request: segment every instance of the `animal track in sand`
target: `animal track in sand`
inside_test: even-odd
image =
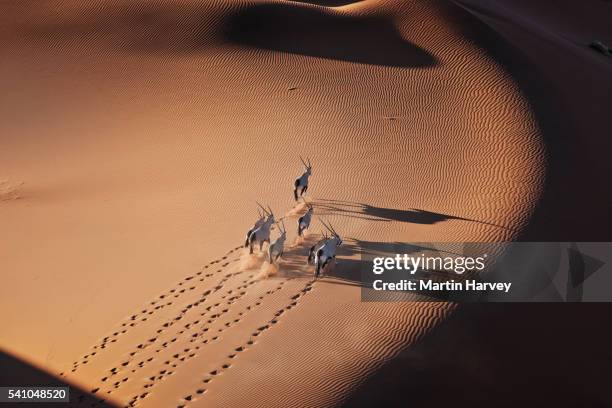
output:
[[[81,363],[74,362],[71,372],[76,372],[79,364],[88,364],[93,356],[99,355],[101,349],[105,349],[109,343],[117,342],[115,337],[127,333],[127,328],[115,332],[110,336],[105,337],[99,347],[95,346],[92,352],[83,357]],[[174,320],[180,320],[184,314],[194,306],[196,306],[205,301],[207,295],[216,291],[217,289],[212,291],[210,290],[206,291],[199,300],[186,306]],[[150,345],[157,341],[157,337],[151,337],[145,342],[138,344],[133,351],[129,353],[130,359],[145,349]],[[100,382],[105,382],[111,377],[117,375],[120,371],[118,367],[114,367],[110,370],[110,374],[101,378]],[[163,333],[165,329],[173,324],[173,321],[169,321],[155,331],[158,336]],[[223,286],[223,283],[236,274],[229,274],[220,280],[216,287],[219,288]],[[132,322],[131,327],[136,326],[133,322],[137,320],[139,314],[132,314],[128,321]],[[204,269],[215,263],[219,263],[221,260],[215,260],[204,266]],[[183,282],[179,282],[179,286],[185,281],[193,280],[193,276],[188,276]],[[138,363],[138,367],[141,368],[146,364],[146,360]],[[129,360],[127,364],[122,364],[121,367],[128,370]],[[241,248],[237,247],[228,252],[228,255]],[[166,293],[174,293],[178,288],[173,288]],[[168,294],[162,294],[157,298],[164,298]],[[128,379],[124,379],[120,384],[115,384],[115,389],[122,383]],[[169,306],[173,302],[169,302],[162,306]],[[143,309],[140,313],[147,313],[147,309]],[[235,262],[240,259],[238,257],[232,261]],[[176,341],[176,338],[169,341],[172,342]],[[132,369],[133,374],[137,369]],[[122,326],[123,328],[126,324],[125,322]],[[230,261],[225,264],[229,265]],[[153,305],[156,301],[151,302]],[[59,375],[63,376],[64,372]],[[227,255],[223,258],[227,259]],[[223,271],[222,267],[219,271]]]
[[[239,317],[229,319],[221,324],[212,337],[201,339],[205,334],[210,333],[209,325],[218,322],[221,317],[229,312],[232,306],[249,292],[248,288],[258,282],[251,273],[239,286],[227,290],[215,303],[209,305],[189,322],[183,324],[176,336],[166,340],[156,349],[150,352],[161,353],[135,362],[133,358],[161,341],[167,330],[176,325],[191,311],[198,310],[200,306],[212,300],[211,295],[220,292],[229,279],[245,272],[237,271],[223,276],[212,289],[208,289],[194,302],[187,304],[175,315],[168,319],[156,330],[154,335],[137,344],[129,354],[129,358],[109,370],[109,374],[101,378],[101,383],[106,383],[113,377],[117,376],[123,371],[131,373],[110,384],[106,391],[109,395],[123,386],[135,374],[157,358],[164,358],[164,353],[173,353],[171,345],[178,344],[177,340],[183,337],[188,337],[190,343],[198,343],[194,346],[185,348],[165,359],[164,364],[170,369],[165,369],[148,378],[148,382],[143,385],[143,391],[132,397],[128,405],[135,406],[137,402],[148,397],[155,386],[173,374],[180,365],[196,357],[201,347],[220,339],[219,334],[239,323],[244,316],[258,307],[266,297],[282,289],[286,281],[281,281],[276,288],[268,291],[237,313]],[[277,323],[278,311],[274,318],[256,330],[247,342],[226,358],[234,360],[242,350],[254,344],[253,338]],[[158,299],[163,299],[174,294],[179,296],[183,293],[196,289],[197,286],[188,288],[182,287],[204,272],[200,271],[194,275],[187,277],[174,288],[159,296]],[[128,322],[136,323],[144,316],[151,316],[155,311],[173,304],[169,301],[162,304],[156,304],[155,309],[149,310],[144,309],[139,313],[130,316]],[[282,310],[287,310],[296,305],[296,300],[309,290],[313,283],[309,283],[304,291],[291,297],[292,302]],[[227,360],[218,369],[211,372],[211,376],[218,375],[232,366]],[[224,267],[239,260],[239,258],[224,263],[216,272],[222,272]],[[85,361],[98,354],[100,350],[95,350],[85,357]],[[103,342],[105,345],[115,340],[112,336],[107,336]],[[195,391],[194,395],[202,395],[207,391],[203,388]],[[204,266],[204,270],[221,261],[216,260]],[[113,336],[124,334],[127,328],[114,332]],[[97,387],[97,392],[104,391],[101,387]],[[204,382],[211,380],[206,378]]]
[[[224,283],[233,276],[243,273],[242,270],[234,273],[230,273],[224,276],[214,290],[207,290],[198,301],[192,303],[181,309],[178,315],[176,315],[162,324],[161,329],[162,333],[174,325],[179,321],[190,311],[195,310],[193,306],[198,306],[207,300],[207,297],[215,293],[219,290],[223,288],[223,283]],[[158,338],[150,338],[148,343],[140,343],[129,353],[130,357],[134,357],[138,353],[142,352],[156,342]],[[161,348],[155,351],[157,353],[170,344],[176,342],[180,336],[181,331],[179,331],[179,336],[174,337],[163,343]],[[115,367],[110,370],[110,377],[117,375],[122,369]],[[121,384],[115,385],[115,389],[119,388]],[[216,307],[221,304],[217,302],[214,306]],[[132,370],[133,373],[137,371],[136,368]]]
[[[189,331],[196,331],[191,336],[190,342],[198,341],[197,339],[209,330],[205,325],[199,333],[196,327],[205,318],[207,313],[211,313],[209,323],[213,323],[218,320],[221,316],[229,311],[228,307],[218,311],[215,309],[223,304],[231,305],[247,293],[247,288],[252,285],[260,281],[259,279],[250,280],[254,275],[249,275],[247,279],[243,280],[242,284],[232,289],[227,290],[226,294],[220,298],[225,301],[216,303],[207,307],[206,312],[201,313],[199,317],[184,325],[185,330],[179,331],[179,338],[190,334]],[[196,352],[190,352],[190,349],[186,349],[182,352],[174,355],[172,359],[166,360],[165,365],[169,365],[173,368],[177,368],[182,363],[196,356]],[[281,290],[286,281],[281,281],[276,288],[266,291],[263,296],[259,296],[257,301],[250,305],[246,306],[243,310],[239,312],[239,316],[244,316],[247,312],[255,309],[265,297]],[[143,386],[147,392],[145,396],[150,394],[151,389],[173,373],[172,371],[163,370],[158,374],[149,378],[149,382]],[[225,322],[219,332],[222,332],[240,321],[240,317]],[[132,406],[138,401],[143,399],[143,392],[134,396],[130,402]],[[211,338],[203,340],[201,344],[207,344],[219,339],[219,335]],[[155,351],[157,353],[165,349],[164,345],[168,346],[167,342]],[[134,373],[145,365],[140,364],[131,372]],[[122,382],[115,385],[115,390],[121,387]],[[238,273],[226,275],[225,279],[238,274]],[[215,289],[220,289],[224,286],[220,284]],[[199,350],[200,346],[195,346],[194,349]],[[189,306],[182,311],[186,311],[191,307]],[[173,322],[167,322],[169,327]],[[178,339],[175,338],[170,341],[174,342]],[[171,350],[164,350],[169,353]],[[133,354],[141,350],[136,350]]]
[[[278,317],[297,305],[299,300],[307,293],[312,290],[315,280],[310,280],[299,293],[289,298],[293,301],[286,306],[275,313],[273,318],[268,321],[268,323],[258,328],[255,333],[258,336],[265,331],[269,330],[274,325],[278,323]],[[225,362],[217,369],[213,370],[208,374],[210,375],[201,380],[204,384],[208,384],[216,377],[222,374],[224,370],[230,369],[233,365],[229,362]],[[227,356],[233,360],[238,356],[237,353],[242,353],[255,343],[251,338],[242,345],[235,348],[235,352]],[[177,407],[186,407],[188,403],[193,400],[193,396],[189,394],[190,399],[183,398]],[[206,389],[200,389],[205,391],[202,393],[205,393]]]
[[[136,326],[140,322],[148,321],[148,317],[141,317],[142,315],[151,316],[157,311],[173,304],[170,300],[164,304],[158,304],[160,300],[165,299],[178,291],[180,292],[173,296],[177,298],[188,290],[175,287],[158,296],[155,300],[148,302],[152,309],[144,308],[138,313],[133,314],[125,321],[121,325],[122,329],[116,331],[110,335],[103,338],[99,344],[93,346],[94,351],[82,357],[80,361],[73,362],[71,372],[75,373],[81,364],[87,364],[93,356],[97,355],[99,351],[107,348],[110,343],[115,343],[118,337],[128,333],[128,328]],[[222,257],[212,261],[205,265],[202,269],[207,269],[211,266],[228,259],[229,255],[241,249],[243,247],[235,247],[229,251]],[[190,281],[204,272],[200,271],[193,275],[188,276],[178,283],[178,286],[182,286],[185,283]],[[223,263],[223,267],[227,266],[232,262],[237,262],[239,258]],[[196,289],[196,285],[188,288],[191,292]],[[216,272],[221,272],[224,268],[219,268]],[[158,329],[157,333],[161,333],[162,329]],[[206,276],[211,276],[214,274],[210,274]],[[64,372],[59,375],[63,376]],[[199,280],[204,282],[204,279]]]
[[[164,364],[170,365],[174,368],[178,368],[183,363],[195,357],[198,353],[194,352],[188,353],[192,350],[188,348],[182,353],[177,353],[173,355],[171,360],[167,360]],[[143,387],[149,390],[159,384],[168,376],[164,373],[160,373],[160,375],[149,378],[149,381]],[[208,329],[205,325],[201,330],[197,330],[191,336],[190,342],[193,343],[201,336],[208,332]],[[236,319],[231,319],[223,324],[222,328],[217,331],[220,333],[231,327],[235,324],[241,322],[240,318]],[[212,315],[213,319],[209,319],[206,323],[210,324],[215,323],[221,316],[229,312],[227,308],[219,312]],[[282,289],[284,285],[287,281],[281,281],[276,288],[266,292],[266,296],[271,295]],[[209,339],[204,339],[200,344],[210,344],[220,338],[217,335]],[[251,311],[256,308],[252,305],[244,307],[244,311],[239,313],[242,317],[247,311]],[[138,394],[129,401],[135,403],[144,398]],[[241,286],[246,287],[258,282],[260,280],[254,280]],[[220,368],[227,369],[230,365],[226,363]],[[246,291],[242,291],[240,297],[246,293]],[[216,370],[209,374],[216,375]],[[199,345],[194,348],[199,351]],[[195,323],[185,325],[193,326]],[[233,354],[231,358],[233,358],[237,355]],[[265,298],[260,295],[259,299]],[[259,301],[254,304],[260,304]]]

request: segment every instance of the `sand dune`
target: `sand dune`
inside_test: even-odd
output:
[[[544,146],[534,110],[511,74],[468,35],[474,21],[461,9],[443,2],[369,0],[358,2],[189,2],[21,3],[4,7],[0,74],[5,99],[0,126],[2,173],[24,182],[20,199],[0,203],[0,224],[9,234],[0,247],[4,279],[13,283],[0,292],[1,309],[6,311],[0,346],[52,371],[113,403],[149,406],[265,406],[328,406],[341,402],[358,383],[405,347],[410,346],[450,312],[452,305],[441,303],[361,304],[358,286],[334,279],[312,282],[312,269],[304,264],[308,244],[317,240],[320,227],[316,222],[306,242],[291,249],[274,274],[262,273],[263,258],[246,256],[238,246],[256,216],[255,199],[270,205],[279,216],[293,209],[292,182],[302,171],[297,155],[310,156],[314,165],[309,194],[317,214],[332,222],[348,243],[338,262],[348,276],[362,246],[389,242],[512,240],[524,230],[539,199],[545,178]],[[286,216],[294,243],[297,210]]]
[[[612,40],[612,33],[607,18],[612,10],[612,3],[603,1],[590,1],[585,4],[568,1],[556,2],[554,14],[544,10],[552,3],[515,0],[491,3],[474,0],[457,2],[484,24],[474,35],[484,40],[521,86],[537,117],[547,149],[547,180],[543,195],[528,227],[522,235],[522,239],[536,241],[608,241],[612,222],[607,215],[612,196],[609,188],[601,181],[601,175],[610,173],[612,165],[607,157],[612,145],[609,138],[604,136],[609,130],[603,119],[609,110],[612,82],[603,80],[612,74],[612,66],[609,59],[590,48],[588,44],[597,39],[609,44]],[[594,197],[590,201],[583,197]]]

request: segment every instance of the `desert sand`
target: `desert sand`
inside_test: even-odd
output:
[[[354,266],[360,252],[384,242],[500,241],[517,239],[527,232],[543,198],[547,198],[550,165],[538,109],[510,68],[492,56],[477,30],[478,19],[464,8],[448,2],[366,0],[361,2],[223,1],[142,2],[20,2],[0,7],[0,82],[3,90],[0,127],[0,205],[2,285],[0,300],[2,314],[1,349],[117,405],[237,407],[242,405],[273,407],[332,406],[344,401],[359,384],[402,350],[409,348],[453,312],[454,305],[443,303],[362,303]],[[304,242],[296,242],[296,219],[305,209],[293,201],[293,182],[303,171],[298,155],[312,159],[313,173],[307,199],[315,205],[315,216],[330,221],[345,240],[336,269],[352,281],[328,277],[315,282],[305,260],[308,245],[318,239],[322,228],[316,220]],[[261,255],[250,256],[241,245],[257,214],[255,200],[270,205],[277,216],[285,216],[291,247],[278,267],[268,267]]]

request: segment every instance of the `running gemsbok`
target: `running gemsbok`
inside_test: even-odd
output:
[[[248,230],[246,234],[245,245],[243,246],[247,247],[249,244],[249,238],[253,231],[260,227],[264,222],[266,217],[265,218],[265,213],[263,213],[258,207],[258,211],[259,217],[252,228]],[[264,208],[258,203],[257,203],[260,208]]]
[[[328,264],[336,259],[336,252],[337,248],[343,243],[340,237],[333,228],[331,224],[327,224],[322,221],[321,222],[329,231],[332,235],[331,238],[327,239],[319,249],[317,250],[315,258],[315,278],[318,278],[322,271],[324,271]]]
[[[270,264],[274,264],[278,259],[278,258],[282,257],[284,250],[284,244],[286,240],[286,229],[283,220],[282,223],[282,229],[279,224],[279,230],[280,234],[276,241],[269,246],[268,251],[268,258]]]
[[[325,243],[329,238],[327,234],[323,231],[321,233],[322,238],[310,248],[307,262],[309,263],[307,264],[314,264],[315,260],[315,257],[318,252],[319,249],[322,248]]]
[[[268,205],[268,210],[260,206],[264,212],[267,217],[263,223],[257,228],[252,231],[248,238],[247,243],[244,247],[249,246],[250,252],[248,253],[252,254],[254,244],[259,243],[260,252],[264,242],[270,243],[270,232],[271,228],[275,221],[272,209]]]
[[[309,178],[312,173],[312,166],[308,157],[307,162],[300,156],[300,159],[305,168],[304,172],[299,178],[295,180],[294,187],[294,195],[295,201],[298,201],[298,193],[301,198],[307,191],[308,187]]]
[[[308,209],[306,213],[298,219],[298,236],[303,236],[304,230],[308,229],[310,226],[314,209],[312,205],[308,203],[306,203]]]

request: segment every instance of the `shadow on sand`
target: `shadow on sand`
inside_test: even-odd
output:
[[[360,2],[365,0],[292,0],[296,2],[317,5],[327,7],[337,7],[351,4]]]
[[[311,5],[332,6],[348,4],[352,1],[322,1],[257,4],[231,11],[212,20],[213,8],[195,3],[165,3],[135,2],[120,6],[106,7],[93,16],[84,15],[70,19],[24,24],[20,34],[31,39],[71,41],[76,38],[93,42],[99,46],[108,46],[133,52],[191,54],[202,52],[214,42],[219,33],[222,40],[240,45],[273,51],[349,62],[392,67],[431,67],[438,63],[437,59],[425,50],[403,39],[390,18],[374,16],[354,16]]]
[[[609,363],[612,359],[611,337],[600,325],[609,318],[610,307],[603,304],[511,303],[474,303],[459,305],[458,310],[418,342],[402,351],[361,384],[341,406],[346,408],[377,407],[403,407],[410,406],[487,408],[494,407],[610,407],[611,398],[608,391]]]
[[[225,27],[225,37],[233,43],[268,50],[341,61],[392,67],[430,67],[439,63],[435,57],[423,49],[404,40],[393,24],[391,20],[384,17],[368,16],[352,16],[322,9],[293,4],[262,4],[249,7],[228,18]],[[315,3],[320,5],[347,2],[320,1]]]
[[[351,238],[345,238],[343,245],[337,249],[337,256],[335,264],[322,275],[319,280],[328,283],[354,286],[368,288],[372,286],[374,275],[362,272],[371,269],[371,261],[363,255],[388,256],[393,256],[397,253],[416,254],[424,251],[460,255],[456,253],[419,245],[397,242],[368,241]],[[322,237],[317,234],[311,234],[301,244],[289,247],[285,251],[279,263],[278,277],[286,278],[314,278],[314,266],[307,263],[309,249]]]
[[[387,222],[391,221],[404,222],[418,224],[431,225],[450,220],[458,220],[486,225],[492,226],[510,231],[510,228],[500,225],[488,222],[434,212],[418,209],[409,209],[405,210],[372,206],[368,204],[337,200],[325,199],[318,199],[315,204],[318,208],[323,209],[326,213],[319,213],[319,215],[332,214],[352,217],[376,221],[383,221]]]
[[[364,265],[360,259],[348,259],[369,250],[365,247],[379,247],[385,249],[390,248],[384,243],[368,243],[351,239],[338,248],[337,255],[338,257],[335,265],[323,279],[335,281],[333,283],[346,284],[360,286],[367,284],[367,282],[361,282],[361,267]],[[307,263],[309,249],[322,237],[317,234],[311,234],[304,239],[299,245],[293,245],[286,249],[279,263],[279,270],[278,275],[287,278],[314,278],[314,266]],[[362,243],[366,246],[361,247]]]
[[[0,387],[33,386],[38,386],[69,387],[70,403],[26,403],[15,404],[15,406],[57,407],[78,406],[88,407],[93,406],[101,408],[116,406],[105,401],[101,398],[97,398],[92,394],[65,382],[7,353],[0,350]],[[0,404],[7,407],[14,405],[8,404]]]

